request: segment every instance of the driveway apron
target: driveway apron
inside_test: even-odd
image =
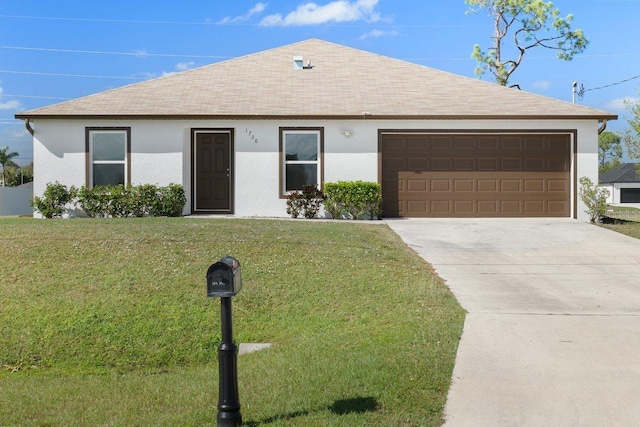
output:
[[[593,225],[569,219],[399,219],[385,221],[404,241],[433,266],[468,313],[459,347],[445,411],[446,426],[640,426],[640,241]]]

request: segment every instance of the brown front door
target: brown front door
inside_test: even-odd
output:
[[[570,217],[571,183],[570,175],[571,163],[571,139],[569,134],[438,134],[398,133],[381,135],[380,146],[382,169],[383,215],[401,217]]]
[[[232,182],[231,157],[233,152],[230,132],[204,132],[200,131],[195,133],[194,147],[193,152],[194,158],[193,197],[194,203],[193,212],[232,213]]]

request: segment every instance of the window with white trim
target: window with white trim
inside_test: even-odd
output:
[[[129,169],[130,147],[129,139],[130,133],[130,128],[114,129],[101,129],[96,128],[87,130],[88,135],[87,146],[89,168],[88,179],[88,185],[90,188],[96,186],[105,186],[124,185],[129,183]]]
[[[287,194],[292,191],[301,190],[306,185],[316,185],[319,189],[322,182],[323,132],[323,128],[295,129],[281,128],[280,151],[282,161],[281,182],[281,194]]]

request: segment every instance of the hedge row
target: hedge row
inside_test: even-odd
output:
[[[138,186],[124,185],[112,186],[82,187],[78,189],[73,186],[69,189],[59,183],[48,183],[42,197],[34,197],[32,204],[35,210],[39,212],[46,218],[55,218],[60,217],[69,212],[69,206],[78,206],[88,217],[131,217],[164,216],[176,217],[181,215],[186,202],[186,198],[183,187],[177,184],[170,184],[164,187],[148,184]]]

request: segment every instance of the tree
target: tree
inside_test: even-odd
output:
[[[621,137],[616,133],[605,131],[598,136],[599,154],[599,172],[605,172],[620,166],[622,163],[621,159],[623,155],[623,148],[621,142]]]
[[[9,164],[5,167],[6,171],[5,176],[6,186],[17,186],[33,181],[33,161],[28,165],[24,166],[20,166],[15,164]]]
[[[494,27],[492,38],[492,44],[486,52],[477,44],[473,47],[472,57],[479,62],[474,72],[479,76],[489,70],[499,85],[507,86],[510,76],[520,65],[526,53],[532,48],[539,47],[556,50],[558,58],[564,60],[571,60],[573,56],[584,51],[589,42],[580,29],[571,30],[572,15],[562,18],[558,9],[554,7],[552,3],[541,0],[464,0],[469,6],[469,12],[476,13],[485,8],[493,21]],[[509,55],[514,55],[514,59],[506,59]],[[511,45],[507,36],[511,36]]]
[[[14,164],[11,159],[20,155],[16,152],[8,152],[9,146],[5,146],[0,149],[0,164],[2,167],[3,174],[2,177],[2,186],[5,186],[6,177],[5,170],[5,166],[12,165]]]
[[[625,104],[632,114],[632,118],[626,120],[632,128],[626,132],[623,137],[629,158],[634,159],[640,159],[640,101],[627,101]]]

